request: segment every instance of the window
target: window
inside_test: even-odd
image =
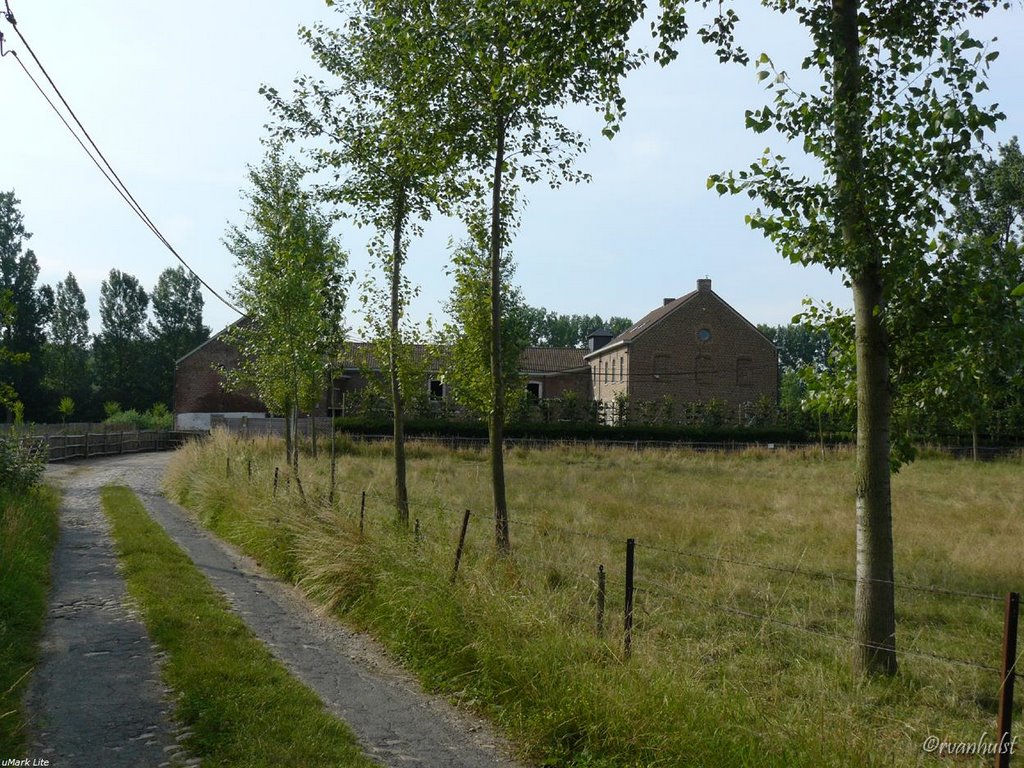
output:
[[[707,354],[697,355],[695,362],[695,381],[698,386],[706,386],[713,384],[713,373],[711,359]]]
[[[625,371],[624,356],[620,356],[619,363],[620,381],[625,381]]]
[[[706,328],[701,328],[697,333],[697,337],[700,342],[707,342],[711,340],[712,336],[710,329]]]
[[[444,399],[444,384],[441,380],[433,379],[430,382],[430,400],[440,400]]]
[[[611,363],[611,380],[612,382],[616,381],[616,362],[614,358]]]
[[[608,367],[606,361],[602,360],[601,364],[603,379],[604,383],[608,383]]]
[[[752,360],[748,357],[738,357],[736,367],[736,385],[746,387],[752,386]]]
[[[529,399],[535,401],[540,399],[542,392],[542,386],[540,381],[529,381],[526,388]]]

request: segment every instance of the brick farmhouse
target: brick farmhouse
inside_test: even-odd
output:
[[[557,400],[572,391],[579,402],[599,401],[610,407],[624,396],[632,403],[672,400],[678,403],[705,403],[715,400],[733,408],[765,399],[778,401],[778,352],[772,343],[741,315],[712,291],[710,279],[697,280],[697,289],[681,297],[668,300],[618,336],[599,328],[590,334],[587,349],[529,347],[523,352],[520,365],[530,397]],[[265,406],[250,393],[226,391],[219,370],[236,366],[239,353],[223,339],[223,330],[176,362],[174,390],[175,426],[180,429],[206,429],[221,418],[262,418],[268,415]],[[334,381],[334,392],[326,392],[313,415],[341,413],[347,396],[366,387],[366,366],[350,362]],[[436,369],[424,383],[425,390],[435,399],[447,397],[447,387]],[[349,357],[372,361],[366,344],[349,344]]]

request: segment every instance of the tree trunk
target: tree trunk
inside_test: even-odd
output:
[[[971,420],[972,436],[972,460],[977,463],[978,460],[978,420],[976,415],[972,414]]]
[[[297,397],[292,403],[289,417],[291,421],[291,425],[293,438],[292,467],[296,476],[298,475],[300,446],[301,442],[299,430]]]
[[[850,272],[854,300],[857,377],[856,530],[855,656],[854,669],[867,674],[892,674],[896,673],[893,547],[890,481],[890,400],[887,338],[883,322],[884,295],[883,268],[878,249],[874,246],[862,187],[865,97],[861,90],[858,14],[858,0],[833,0],[835,133],[837,203],[846,261],[854,265]]]
[[[336,391],[335,380],[333,371],[330,372],[330,384],[331,390],[330,401],[331,405],[330,410],[330,436],[331,440],[330,453],[330,481],[329,504],[333,510],[334,505],[336,486],[336,425],[335,421],[336,415]]]
[[[399,346],[401,342],[399,328],[401,309],[400,300],[401,272],[403,264],[402,241],[405,217],[405,191],[401,190],[397,198],[393,230],[393,243],[391,264],[389,350],[390,379],[393,408],[393,428],[395,487],[395,503],[398,522],[406,527],[409,523],[409,506],[407,485],[404,425],[404,404],[399,372]]]
[[[870,674],[895,674],[897,670],[895,643],[894,571],[890,477],[890,394],[889,390],[887,340],[879,309],[882,305],[882,285],[875,269],[868,274],[854,277],[853,285],[856,326],[857,388],[856,504],[857,580],[855,603],[855,638],[858,643],[854,668]]]
[[[286,456],[286,466],[291,466],[292,462],[293,435],[291,429],[291,405],[287,401],[285,404],[284,425]]]
[[[501,194],[505,147],[506,127],[503,114],[498,116],[497,123],[497,146],[494,164],[490,231],[491,321],[490,358],[493,399],[489,423],[489,443],[495,522],[495,541],[498,552],[507,555],[511,550],[503,457],[503,433],[505,414],[505,396],[502,363],[502,328],[501,269],[502,245]]]

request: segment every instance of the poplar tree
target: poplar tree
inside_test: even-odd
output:
[[[102,401],[115,401],[124,409],[136,408],[143,410],[150,405],[146,397],[150,378],[145,366],[146,341],[145,324],[150,298],[136,277],[112,268],[107,279],[101,282],[100,303],[101,332],[94,340],[97,380]]]
[[[210,337],[209,328],[203,324],[203,312],[204,302],[198,277],[179,266],[166,268],[160,274],[151,294],[153,318],[148,325],[155,371],[153,392],[156,398],[169,404],[172,400],[175,362]]]
[[[299,410],[311,410],[324,396],[332,360],[341,354],[344,338],[343,315],[349,277],[346,271],[347,256],[330,232],[330,222],[316,207],[309,193],[302,187],[303,171],[296,162],[282,158],[279,148],[273,148],[260,167],[249,169],[250,189],[245,193],[249,203],[244,226],[230,226],[224,243],[235,258],[240,272],[233,296],[247,317],[230,328],[226,339],[240,350],[238,368],[224,372],[230,387],[252,389],[271,411],[285,414],[288,422],[286,449],[289,465],[297,475],[299,458],[297,428]]]
[[[50,329],[48,349],[47,380],[48,386],[59,395],[69,397],[79,404],[84,404],[89,394],[89,373],[88,350],[90,339],[88,328],[89,313],[85,305],[85,296],[72,272],[55,286],[53,310],[49,322]]]
[[[45,393],[41,385],[43,377],[43,352],[45,340],[45,326],[52,301],[52,293],[47,286],[38,287],[39,266],[34,252],[24,245],[31,235],[25,228],[19,201],[12,192],[0,192],[0,300],[5,304],[0,315],[0,345],[10,353],[0,360],[0,380],[6,381],[17,393],[29,419],[43,419],[46,408]]]
[[[575,160],[586,148],[586,139],[561,121],[562,109],[573,102],[594,107],[606,116],[605,136],[615,135],[626,106],[620,87],[623,77],[643,61],[642,53],[628,46],[629,29],[643,14],[644,4],[636,0],[606,3],[567,3],[560,0],[442,0],[432,4],[432,13],[413,28],[412,37],[432,40],[428,50],[443,63],[447,97],[445,103],[464,131],[463,157],[478,181],[465,205],[467,219],[475,217],[482,206],[487,212],[484,246],[489,258],[489,346],[492,398],[488,416],[490,461],[497,550],[505,554],[511,550],[505,480],[503,446],[506,398],[502,328],[505,256],[515,221],[515,190],[520,183],[545,180],[552,186],[589,179],[575,167]]]
[[[786,0],[762,0],[769,9],[794,14],[810,35],[812,47],[801,68],[818,76],[821,87],[805,91],[794,86],[765,53],[758,59],[759,75],[774,95],[771,104],[746,113],[747,126],[759,134],[772,130],[803,149],[821,168],[820,175],[791,169],[784,156],[769,151],[743,171],[712,176],[707,184],[722,193],[744,193],[766,205],[748,217],[749,224],[772,240],[782,255],[797,264],[820,264],[843,273],[853,294],[857,385],[856,522],[855,668],[868,673],[894,674],[897,669],[890,475],[893,467],[890,439],[892,399],[890,372],[889,305],[892,297],[918,282],[935,252],[933,237],[966,187],[966,171],[979,143],[1002,115],[994,107],[979,103],[986,70],[995,56],[964,27],[999,3],[982,0],[943,0],[931,3],[893,3],[886,0],[834,0],[830,3]]]
[[[436,208],[444,209],[450,194],[459,132],[451,129],[449,112],[442,110],[439,98],[445,64],[426,34],[414,34],[416,25],[427,21],[431,4],[415,1],[354,0],[336,5],[343,19],[340,30],[323,25],[300,29],[300,37],[310,49],[315,63],[331,77],[328,83],[318,77],[300,76],[290,101],[272,87],[261,88],[280,123],[272,129],[277,137],[289,140],[325,140],[313,144],[310,151],[315,171],[328,171],[332,180],[318,187],[321,197],[342,207],[342,213],[377,231],[372,251],[383,256],[381,269],[389,284],[387,322],[378,324],[375,310],[370,318],[372,329],[381,330],[376,341],[380,357],[387,362],[393,422],[395,508],[399,521],[407,525],[409,517],[404,428],[408,384],[401,375],[411,353],[401,323],[412,291],[402,276],[410,237]]]

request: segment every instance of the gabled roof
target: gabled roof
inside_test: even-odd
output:
[[[670,301],[666,299],[664,304],[650,312],[625,331],[614,338],[606,345],[586,355],[586,359],[597,357],[606,352],[622,346],[628,345],[638,337],[658,325],[669,316],[682,308],[702,294],[712,296],[752,330],[764,339],[766,343],[774,347],[773,343],[753,324],[712,290],[710,279],[698,280],[698,289]]]
[[[655,325],[670,314],[680,308],[698,295],[699,291],[695,290],[687,294],[663,305],[650,312],[625,331],[613,339],[608,346],[620,342],[631,341]]]
[[[175,368],[181,362],[212,342],[219,339],[224,334],[232,328],[240,324],[249,320],[249,315],[244,315],[223,328],[192,349],[187,352],[175,361]]]

